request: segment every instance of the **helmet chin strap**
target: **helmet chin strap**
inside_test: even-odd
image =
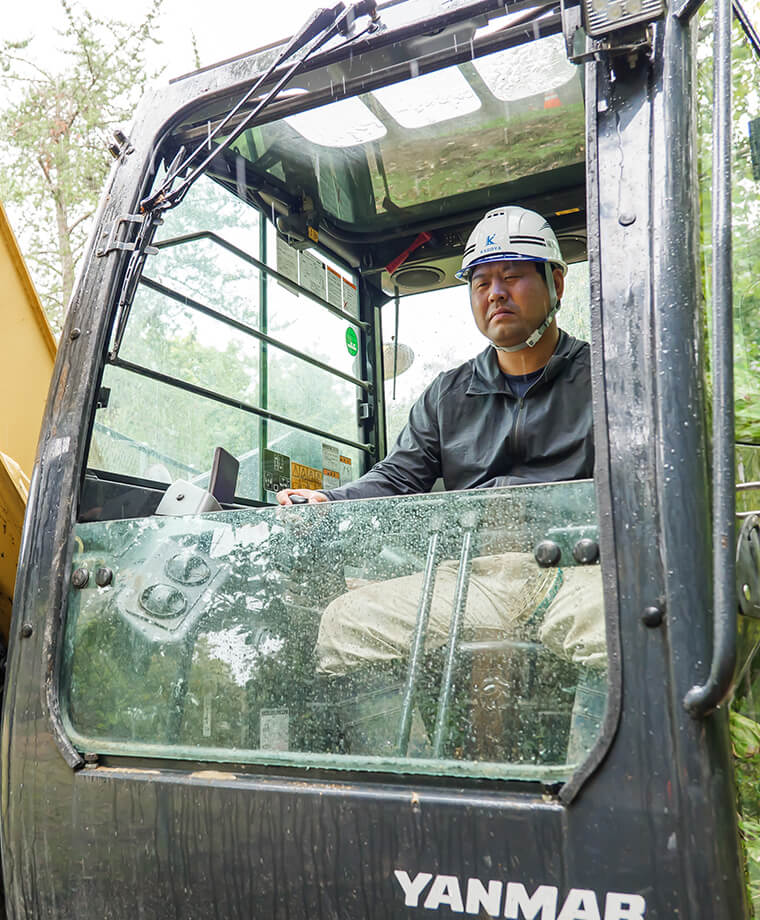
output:
[[[553,321],[556,314],[560,307],[560,302],[557,296],[555,284],[551,265],[547,262],[545,265],[545,271],[546,281],[549,292],[551,308],[545,319],[531,335],[523,342],[514,346],[504,346],[492,345],[497,350],[503,352],[514,352],[522,350],[526,348],[533,348],[540,340]]]

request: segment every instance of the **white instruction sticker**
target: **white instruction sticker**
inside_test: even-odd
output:
[[[322,448],[323,472],[323,488],[328,489],[332,489],[340,486],[340,455],[337,447],[323,443]]]
[[[308,251],[300,252],[300,283],[303,288],[325,300],[326,293],[325,264]]]
[[[358,310],[359,304],[357,287],[347,279],[343,277],[343,309],[353,316],[358,318]]]
[[[340,457],[340,485],[344,485],[353,481],[352,470],[352,459],[342,455]]]
[[[340,274],[333,269],[327,266],[327,301],[332,305],[342,309],[342,301],[341,278]]]
[[[340,484],[340,478],[339,473],[328,469],[323,469],[323,490],[329,490],[337,488]]]
[[[289,716],[287,710],[273,709],[261,709],[260,714],[260,749],[274,751],[289,751]]]
[[[276,253],[277,271],[295,284],[298,284],[298,252],[281,238],[278,235],[276,243]]]
[[[211,737],[212,713],[213,695],[210,693],[206,693],[203,698],[203,705],[202,728],[203,737]]]
[[[322,446],[323,469],[331,470],[337,473],[340,469],[339,464],[339,460],[340,456],[338,448],[329,444],[323,443]]]

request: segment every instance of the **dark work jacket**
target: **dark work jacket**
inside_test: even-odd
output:
[[[497,361],[497,352],[491,347],[464,364],[441,374],[430,384],[410,410],[409,420],[388,456],[357,481],[326,492],[331,501],[428,492],[440,476],[447,491],[483,487],[568,480],[592,477],[594,464],[589,345],[561,332],[557,348],[539,377],[521,399],[513,395]]]

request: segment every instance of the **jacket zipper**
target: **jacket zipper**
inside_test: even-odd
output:
[[[521,396],[517,398],[517,412],[513,429],[513,454],[521,460],[525,460],[524,454],[518,452],[518,447],[520,443],[519,432],[520,423],[524,414],[523,409],[526,399],[534,388],[544,379],[546,370],[547,364],[538,379],[534,381],[525,393]]]
[[[521,455],[518,451],[520,440],[518,435],[521,418],[523,414],[524,396],[518,397],[517,410],[514,427],[513,428],[513,457],[522,459]]]

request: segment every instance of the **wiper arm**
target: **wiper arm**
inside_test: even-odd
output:
[[[299,32],[295,35],[273,63],[206,138],[184,159],[180,156],[176,157],[159,189],[140,203],[140,210],[145,213],[168,210],[180,203],[193,183],[207,168],[213,159],[230,146],[259,114],[279,93],[282,89],[306,62],[312,54],[339,32],[347,34],[356,19],[364,15],[369,15],[372,21],[369,29],[377,28],[378,18],[375,0],[359,0],[346,9],[342,1],[332,7],[315,11]],[[278,67],[304,47],[306,51],[292,65],[278,82],[239,124],[235,130],[201,159],[203,153]],[[201,160],[176,188],[172,188],[177,177],[200,159]]]

